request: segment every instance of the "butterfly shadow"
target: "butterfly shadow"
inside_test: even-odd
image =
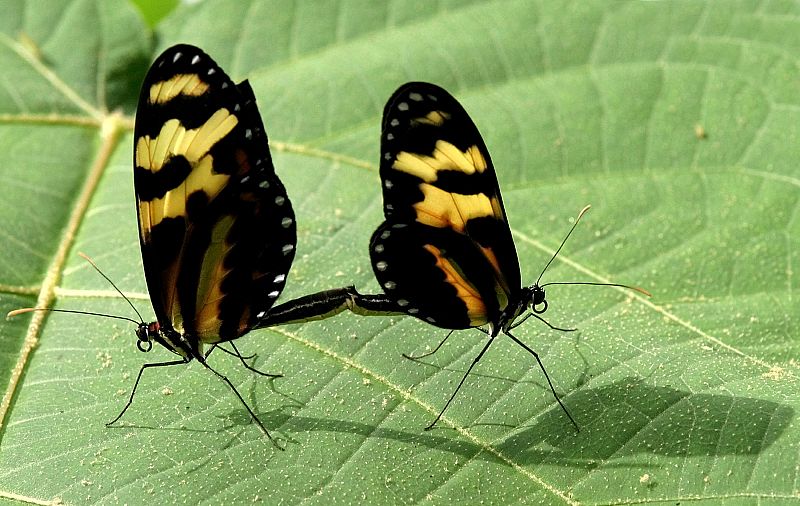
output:
[[[283,434],[290,430],[296,433],[329,432],[362,436],[365,439],[381,439],[390,440],[417,447],[423,447],[448,452],[468,458],[480,458],[484,453],[485,448],[464,439],[454,437],[450,434],[436,434],[435,432],[423,430],[425,423],[420,423],[416,426],[411,426],[408,430],[383,427],[368,423],[330,418],[323,418],[300,416],[292,416],[283,430]]]
[[[580,425],[580,432],[576,433],[563,419],[563,413],[557,408],[549,410],[531,425],[521,426],[492,445],[512,461],[524,465],[553,464],[582,467],[591,470],[601,465],[608,466],[607,459],[622,461],[629,456],[654,454],[670,457],[743,455],[757,455],[773,444],[789,427],[794,416],[794,409],[783,404],[756,398],[719,394],[695,393],[666,386],[652,386],[637,378],[628,378],[604,386],[580,389],[567,397],[567,404]],[[619,464],[628,467],[632,464]]]
[[[256,434],[260,434],[252,419],[246,411],[234,405],[227,414],[218,414],[214,416],[224,422],[220,425],[212,428],[199,428],[187,425],[173,426],[155,425],[125,420],[105,428],[109,430],[131,430],[172,431],[199,434],[224,434],[234,430],[253,430]],[[277,427],[285,423],[292,418],[291,411],[299,407],[294,404],[284,404],[276,408],[268,411],[256,412],[267,427]],[[186,410],[193,409],[186,405]]]
[[[625,462],[625,457],[640,455],[659,455],[671,457],[745,455],[756,455],[766,450],[785,432],[794,416],[794,410],[786,405],[755,398],[712,394],[697,394],[674,388],[648,385],[641,379],[628,378],[605,386],[582,389],[570,395],[567,403],[580,425],[580,433],[565,421],[563,412],[556,407],[538,416],[535,423],[516,427],[505,424],[472,424],[468,430],[490,425],[510,428],[510,433],[484,445],[460,437],[456,431],[441,425],[432,431],[424,431],[422,426],[399,429],[340,419],[299,416],[283,417],[282,436],[292,432],[331,432],[357,435],[367,439],[386,439],[409,445],[448,452],[467,458],[502,462],[488,448],[496,449],[509,462],[525,466],[541,464],[559,465],[590,470],[599,467],[644,468],[648,465]],[[274,428],[281,421],[266,416],[265,420]],[[608,462],[612,458],[620,463]]]
[[[255,367],[258,355],[246,355],[244,359],[249,360],[248,365],[261,376],[253,373],[254,379],[250,384],[245,397],[249,405],[267,427],[278,427],[286,423],[291,417],[291,412],[303,406],[302,401],[282,391],[275,382],[282,380],[282,376],[270,376]],[[156,426],[125,421],[119,424],[107,426],[111,429],[136,429],[178,431],[193,433],[218,434],[224,434],[234,430],[240,431],[257,430],[251,417],[240,405],[232,405],[227,413],[214,415],[223,423],[219,427],[202,429],[186,426],[174,427]],[[262,390],[265,384],[271,392],[289,401],[273,409],[262,411],[258,409],[259,390]],[[231,441],[240,438],[236,434]],[[219,395],[226,395],[222,391]]]

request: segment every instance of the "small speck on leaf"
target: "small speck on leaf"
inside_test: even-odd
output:
[[[786,376],[786,370],[781,367],[777,366],[772,366],[770,370],[762,374],[761,377],[765,379],[769,379],[774,381],[778,381],[782,379]]]
[[[655,485],[655,481],[653,477],[653,476],[648,473],[644,473],[646,474],[641,475],[639,479],[640,483],[648,487],[651,487]]]
[[[695,124],[694,128],[694,132],[695,136],[698,140],[704,140],[708,138],[707,133],[705,129],[702,125],[698,124]]]
[[[100,368],[109,368],[112,363],[112,359],[110,353],[103,351],[101,351],[96,354],[96,357],[100,363]]]

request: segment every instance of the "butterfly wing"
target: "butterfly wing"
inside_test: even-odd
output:
[[[380,173],[383,189],[385,221],[371,237],[370,252],[374,271],[385,292],[407,312],[440,327],[457,329],[496,323],[502,311],[518,294],[521,286],[518,260],[503,206],[496,175],[488,151],[476,126],[461,105],[445,90],[432,84],[416,82],[403,85],[390,98],[383,112]]]
[[[179,45],[166,50],[153,64],[143,83],[135,124],[134,175],[142,255],[149,293],[160,326],[209,344],[234,339],[250,330],[281,293],[295,253],[296,235],[294,215],[285,189],[275,173],[268,146],[268,141],[249,82],[234,84],[224,71],[198,47]]]

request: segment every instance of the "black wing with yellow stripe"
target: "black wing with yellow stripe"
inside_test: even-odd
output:
[[[444,89],[429,83],[413,82],[401,86],[390,98],[383,112],[380,174],[383,190],[385,221],[374,233],[370,242],[370,254],[375,275],[386,293],[407,313],[444,328],[461,329],[497,322],[509,303],[518,300],[521,286],[518,260],[504,209],[496,175],[488,151],[476,126],[461,105]]]
[[[282,292],[295,252],[296,234],[294,214],[284,187],[275,173],[268,146],[268,141],[252,90],[247,80],[236,85],[204,51],[187,44],[169,48],[155,61],[144,80],[136,116],[134,156],[135,186],[143,261],[148,288],[161,331],[170,336],[172,329],[198,348],[200,344],[232,340],[251,330]]]

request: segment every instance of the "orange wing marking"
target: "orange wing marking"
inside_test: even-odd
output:
[[[427,244],[422,246],[436,257],[436,266],[445,274],[446,282],[456,289],[457,295],[466,305],[470,321],[473,326],[479,326],[487,323],[486,307],[478,292],[473,285],[466,280],[458,267],[442,255],[441,250],[432,245]]]

